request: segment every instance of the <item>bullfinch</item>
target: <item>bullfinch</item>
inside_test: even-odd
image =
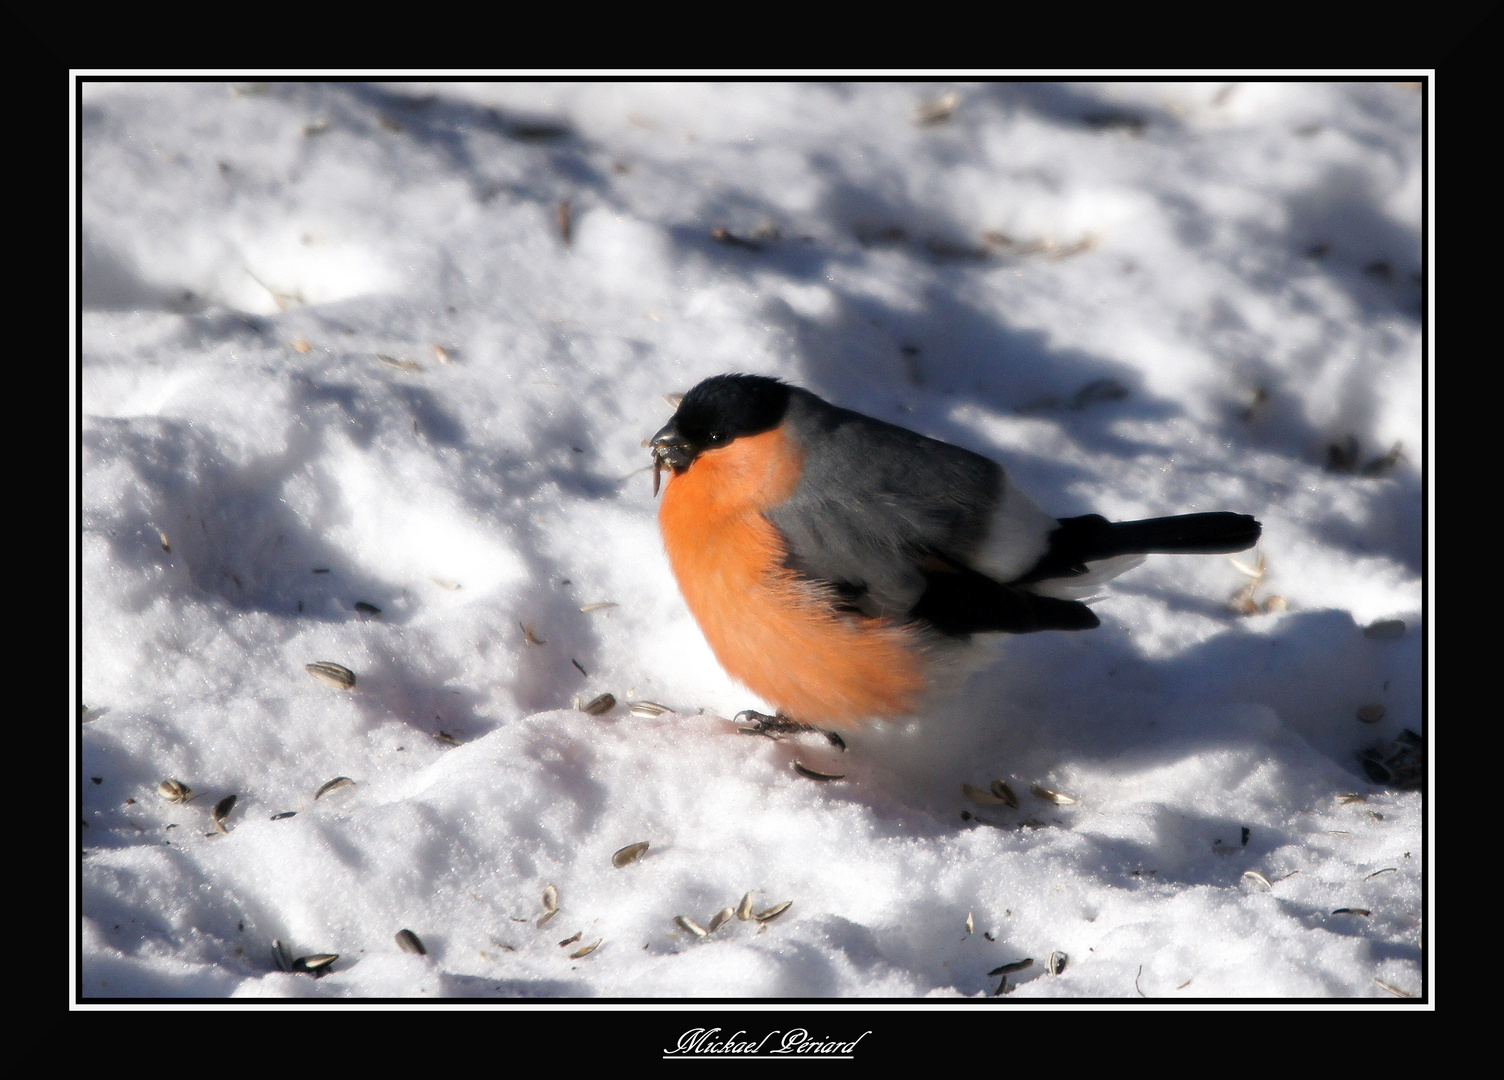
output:
[[[1224,511],[1114,523],[1097,514],[1055,519],[1016,487],[1001,465],[976,453],[828,403],[809,391],[761,375],[729,374],[707,378],[684,396],[671,420],[650,439],[656,495],[663,469],[670,471],[658,513],[664,548],[686,603],[726,672],[777,708],[780,717],[807,725],[850,726],[871,718],[913,715],[935,694],[953,690],[967,671],[966,657],[977,636],[1095,628],[1100,621],[1080,597],[1150,553],[1234,553],[1254,546],[1262,526],[1253,517]]]

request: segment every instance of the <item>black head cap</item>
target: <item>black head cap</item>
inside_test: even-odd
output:
[[[698,384],[686,394],[675,415],[673,422],[685,444],[697,451],[722,446],[739,437],[758,434],[775,428],[782,422],[790,396],[790,387],[774,378],[745,374],[729,374],[711,377]]]
[[[726,445],[740,437],[759,434],[776,428],[783,420],[792,393],[789,386],[773,378],[742,374],[728,374],[708,378],[685,394],[674,416],[650,441],[654,460],[654,494],[658,492],[659,474],[662,468],[670,467],[677,473],[687,468],[702,452]]]

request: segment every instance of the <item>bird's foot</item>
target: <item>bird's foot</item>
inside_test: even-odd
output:
[[[831,744],[846,750],[845,742],[837,733],[823,730],[806,723],[792,719],[780,713],[773,715],[761,713],[754,710],[744,710],[735,715],[734,722],[740,725],[739,730],[744,734],[765,736],[776,741],[784,736],[815,732],[824,735]]]

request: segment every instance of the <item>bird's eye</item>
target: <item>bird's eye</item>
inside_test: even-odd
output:
[[[707,441],[708,445],[713,446],[719,446],[723,445],[729,440],[725,432],[713,431],[708,434]]]

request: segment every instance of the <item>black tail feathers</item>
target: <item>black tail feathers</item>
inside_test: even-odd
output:
[[[1011,584],[1019,585],[1087,573],[1087,563],[1125,555],[1164,553],[1220,554],[1241,551],[1253,546],[1260,538],[1262,525],[1251,516],[1226,512],[1212,512],[1114,523],[1096,514],[1060,520],[1059,527],[1049,537],[1050,548],[1032,570]]]

